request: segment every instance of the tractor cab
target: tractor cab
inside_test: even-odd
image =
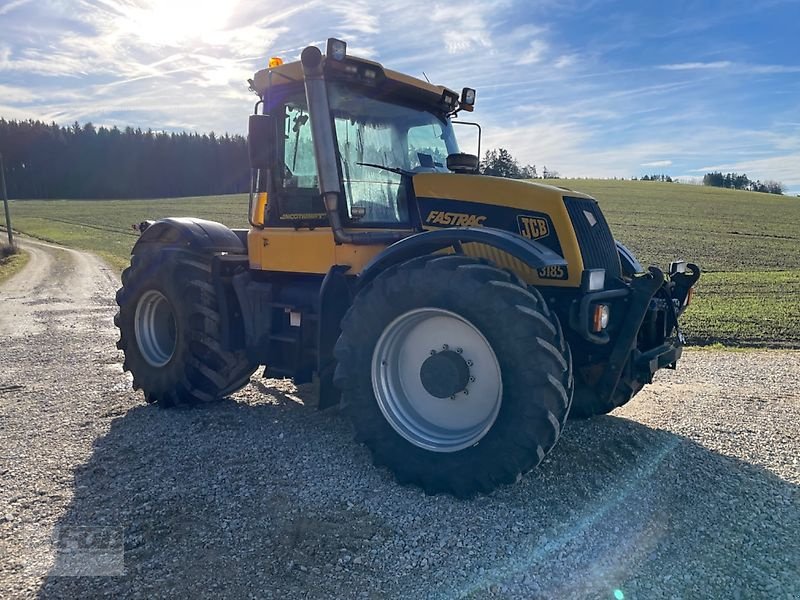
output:
[[[474,107],[475,91],[465,88],[460,97],[454,91],[383,68],[380,64],[347,55],[345,42],[331,39],[326,57],[315,47],[306,48],[300,61],[287,64],[273,58],[269,68],[259,71],[249,83],[260,99],[250,120],[249,137],[252,167],[256,170],[249,220],[255,229],[289,227],[296,229],[332,228],[331,242],[342,244],[385,244],[422,230],[418,212],[410,209],[413,175],[425,173],[475,172],[478,164],[477,157],[460,154],[451,117]],[[254,264],[264,264],[263,257],[255,257]]]

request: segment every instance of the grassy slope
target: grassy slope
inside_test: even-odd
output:
[[[22,269],[28,261],[29,256],[25,251],[20,251],[19,253],[4,257],[0,256],[0,283],[2,283],[11,277]]]
[[[644,264],[655,264],[665,267],[673,258],[686,258],[700,265],[704,272],[693,308],[685,315],[685,327],[690,339],[696,343],[721,341],[733,345],[782,345],[800,347],[800,261],[800,199],[687,185],[621,181],[561,180],[560,184],[593,194],[598,199],[617,238],[630,247]],[[130,226],[144,219],[190,215],[217,220],[236,227],[246,227],[246,195],[233,196],[131,201],[13,201],[14,228],[38,237],[95,251],[120,269],[125,266],[136,234]]]

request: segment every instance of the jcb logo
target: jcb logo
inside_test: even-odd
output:
[[[519,216],[517,217],[520,234],[528,239],[537,240],[548,236],[550,232],[547,220],[541,218],[526,216]]]
[[[472,215],[464,213],[456,213],[437,211],[430,211],[426,219],[426,223],[441,225],[471,227],[482,226],[487,217],[485,216]]]

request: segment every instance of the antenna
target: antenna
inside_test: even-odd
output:
[[[425,79],[428,83],[431,83],[428,77],[424,71],[422,71],[422,73]]]

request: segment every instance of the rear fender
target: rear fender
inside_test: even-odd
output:
[[[220,223],[196,218],[166,218],[155,222],[146,227],[133,247],[131,254],[144,253],[159,250],[164,247],[170,247],[204,253],[215,253],[224,252],[232,254],[247,254],[246,231],[235,231]]]

